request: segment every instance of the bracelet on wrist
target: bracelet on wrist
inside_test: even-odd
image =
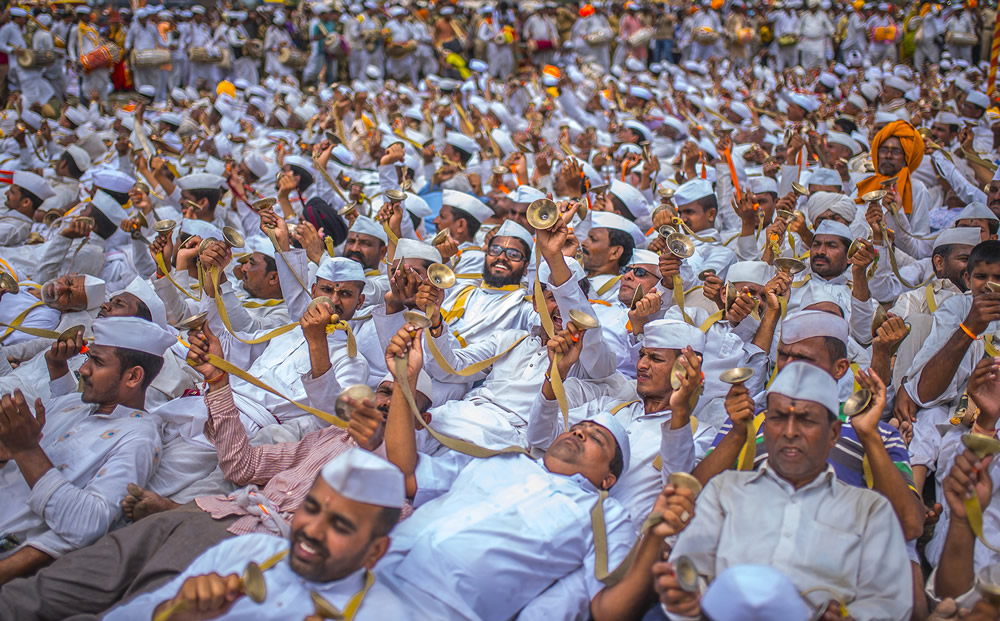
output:
[[[997,429],[986,429],[980,426],[977,419],[973,424],[971,429],[972,433],[995,438],[997,435]]]
[[[219,372],[214,376],[210,378],[206,378],[205,381],[207,384],[212,385],[216,384],[226,377],[228,375],[225,371],[219,370]]]
[[[963,322],[959,324],[962,331],[970,338],[975,341],[980,339],[981,337],[973,332],[972,332]]]

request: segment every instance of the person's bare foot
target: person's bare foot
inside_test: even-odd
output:
[[[132,521],[137,521],[151,514],[171,510],[181,505],[143,488],[131,483],[127,486],[128,495],[122,500],[122,508],[127,518]]]

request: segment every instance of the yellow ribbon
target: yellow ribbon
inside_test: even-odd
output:
[[[15,317],[11,324],[7,325],[7,329],[5,331],[0,337],[0,343],[7,339],[12,332],[16,330],[19,330],[27,333],[28,328],[19,328],[20,324],[24,321],[29,313],[33,310],[43,305],[42,301],[38,301],[28,307]]]
[[[621,280],[622,276],[620,275],[616,275],[605,282],[602,286],[597,289],[596,293],[597,297],[601,297],[612,288]]]
[[[445,358],[431,336],[429,329],[425,333],[425,340],[429,350],[438,366],[447,373],[463,377],[468,377],[477,373],[487,368],[503,357],[524,340],[528,335],[526,334],[517,339],[514,343],[501,353],[458,370],[454,369]]]
[[[188,290],[177,283],[170,274],[170,270],[166,265],[162,252],[158,252],[155,257],[155,262],[159,270],[174,286],[179,291],[192,300],[199,301],[200,299],[192,295]]]
[[[937,311],[937,306],[936,299],[934,295],[933,282],[926,285],[924,292],[925,294],[925,299],[928,307],[929,313],[932,314]]]

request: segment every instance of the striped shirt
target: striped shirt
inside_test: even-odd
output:
[[[858,437],[849,420],[843,413],[842,404],[839,419],[843,422],[839,439],[830,453],[827,461],[834,468],[837,478],[845,483],[858,487],[868,487],[864,475],[864,450]],[[908,487],[917,493],[910,463],[910,458],[906,444],[898,430],[887,423],[879,422],[879,431],[881,438],[890,457],[903,476]],[[764,411],[757,413],[754,419],[754,426],[756,430],[756,450],[754,462],[754,471],[767,459],[767,451],[763,438],[762,424],[764,419]],[[709,452],[715,448],[732,428],[732,420],[728,419],[712,442],[712,447]]]
[[[205,427],[206,436],[217,448],[219,464],[226,479],[240,486],[255,484],[262,487],[261,491],[278,509],[285,520],[290,524],[292,515],[302,503],[322,467],[335,457],[357,445],[345,430],[331,426],[308,433],[299,441],[251,446],[231,391],[228,386],[205,395],[209,413],[209,420]],[[196,500],[197,505],[217,519],[229,516],[242,516],[227,529],[233,534],[264,533],[270,532],[258,516],[252,515],[229,496],[202,496]],[[381,446],[378,452],[385,453]]]

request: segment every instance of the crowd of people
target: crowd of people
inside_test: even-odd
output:
[[[0,51],[7,55],[6,100],[0,123],[0,536],[0,619],[427,619],[1000,620],[1000,518],[997,422],[1000,417],[1000,118],[989,61],[997,10],[978,4],[849,4],[827,0],[682,4],[449,3],[393,3],[99,8],[83,5],[12,5],[4,12]]]

